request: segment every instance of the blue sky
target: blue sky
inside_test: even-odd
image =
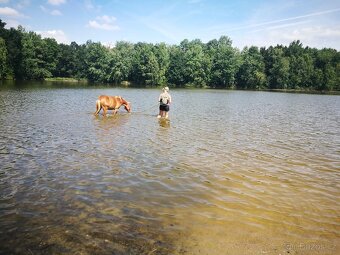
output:
[[[282,1],[270,0],[255,0],[251,1],[241,0],[226,1],[220,0],[115,0],[108,1],[93,0],[0,0],[0,19],[7,24],[7,28],[21,25],[28,31],[34,31],[45,37],[53,37],[60,43],[69,43],[73,41],[81,44],[89,40],[109,45],[114,45],[116,41],[140,42],[178,44],[184,39],[200,39],[205,43],[220,36],[225,35],[231,38],[234,46],[240,49],[249,45],[266,46],[280,44],[287,45],[294,40],[300,39],[304,46],[316,47],[318,48],[329,47],[340,50],[340,0],[286,0]]]

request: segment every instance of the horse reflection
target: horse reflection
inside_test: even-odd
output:
[[[118,128],[122,127],[128,123],[130,116],[127,114],[121,114],[119,115],[115,115],[111,116],[110,114],[107,118],[101,118],[100,116],[96,115],[95,116],[95,126],[102,130],[108,131],[117,132],[117,128]]]

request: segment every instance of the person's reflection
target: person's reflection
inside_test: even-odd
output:
[[[168,119],[162,118],[160,120],[159,118],[159,122],[158,120],[160,126],[165,128],[169,128],[170,126],[170,121]]]

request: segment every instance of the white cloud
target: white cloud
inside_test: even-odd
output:
[[[105,15],[104,15],[100,17],[97,17],[97,20],[102,21],[104,23],[112,23],[116,21],[116,18],[111,16],[112,17]]]
[[[303,27],[299,27],[292,30],[283,31],[277,30],[278,31],[273,31],[268,35],[271,40],[275,39],[284,44],[288,44],[294,40],[299,40],[306,46],[314,47],[318,48],[329,47],[339,50],[340,46],[338,42],[340,41],[340,27],[327,27],[319,25],[313,25],[315,26]]]
[[[287,31],[287,32],[283,34],[277,31],[273,33],[273,36],[279,36],[279,34],[282,39],[290,40],[290,41],[299,39],[303,41],[303,40],[307,40],[310,41],[314,39],[312,38],[323,38],[334,37],[338,37],[340,42],[340,27],[338,28],[332,28],[320,26],[313,26],[311,27],[297,28],[291,31]]]
[[[59,16],[63,14],[58,10],[54,10],[49,13],[54,16]]]
[[[30,0],[22,0],[18,2],[16,6],[17,8],[21,9],[26,7],[30,5]]]
[[[21,24],[16,20],[6,20],[6,26],[4,26],[8,29],[12,27],[12,28],[16,28]]]
[[[22,15],[19,12],[12,8],[8,7],[2,7],[4,8],[0,8],[0,15],[15,17],[18,17]]]
[[[289,21],[303,19],[312,17],[316,16],[320,16],[337,12],[340,12],[340,8],[336,8],[334,9],[311,13],[305,15],[301,15],[293,17],[286,18],[280,19],[276,19],[263,22],[258,22],[254,21],[247,23],[249,24],[239,26],[231,27],[227,26],[220,28],[219,29],[219,30],[214,31],[220,34],[224,34],[235,31],[245,30],[258,27],[266,28],[267,24],[268,25],[283,23]]]
[[[105,23],[99,23],[96,21],[89,21],[89,27],[96,28],[94,29],[110,30],[118,30],[119,28],[118,26]]]
[[[61,30],[50,30],[46,31],[36,31],[36,33],[41,35],[43,39],[44,38],[53,38],[59,43],[63,43],[68,44],[69,42],[69,41],[65,33]]]
[[[92,0],[85,0],[84,2],[84,6],[86,10],[93,12],[93,11],[97,12],[101,12],[100,11],[102,7],[101,5],[97,5],[93,4]]]
[[[52,5],[58,5],[66,3],[66,0],[48,0],[48,3]]]
[[[116,18],[111,16],[112,17],[106,15],[99,17],[98,17],[94,20],[90,20],[88,24],[88,27],[104,30],[119,30],[120,28],[118,25],[114,24],[116,20]]]
[[[296,40],[300,40],[304,46],[319,48],[332,48],[340,50],[340,44],[338,43],[340,40],[340,25],[334,26],[327,26],[314,24],[310,24],[307,26],[303,23],[290,27],[288,26],[279,26],[275,28],[270,27],[270,28],[262,30],[254,31],[250,33],[246,33],[240,36],[236,36],[232,38],[236,46],[241,49],[245,46],[250,46],[252,45],[260,47],[265,47],[274,46],[280,44],[288,46],[292,41]]]
[[[40,8],[43,12],[47,13],[54,16],[60,16],[63,14],[58,10],[51,10],[41,5]]]
[[[291,23],[287,23],[279,25],[270,26],[266,27],[264,27],[251,31],[251,33],[253,33],[261,31],[277,30],[279,29],[291,27],[297,27],[298,25],[307,24],[305,23],[310,23],[310,20],[306,20],[304,21],[295,22]]]
[[[277,44],[288,45],[295,40],[299,40],[306,46],[319,48],[328,47],[340,50],[340,34],[339,36],[340,26],[339,19],[336,18],[340,10],[339,6],[333,8],[329,8],[325,10],[315,9],[306,13],[300,13],[293,12],[297,15],[289,15],[292,10],[296,11],[297,7],[286,6],[287,8],[276,9],[270,6],[266,9],[260,8],[254,17],[250,17],[247,21],[233,26],[229,24],[224,24],[221,26],[211,27],[205,30],[207,34],[217,36],[225,34],[231,37],[236,47],[240,48],[252,45],[262,47],[276,46]]]

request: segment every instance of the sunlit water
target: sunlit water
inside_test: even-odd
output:
[[[152,89],[86,88],[35,88],[0,89],[0,254],[335,254],[339,252],[340,223],[339,186],[340,154],[340,96],[211,90],[172,90],[173,103],[170,113],[170,122],[157,120],[157,101],[160,91]],[[132,102],[133,114],[127,114],[122,108],[117,116],[94,116],[96,98],[101,94],[120,95]]]

